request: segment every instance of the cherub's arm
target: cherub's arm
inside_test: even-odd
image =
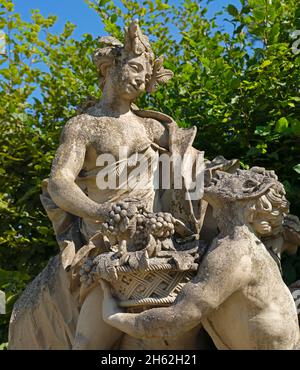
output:
[[[54,202],[61,208],[70,213],[81,217],[101,220],[107,210],[105,205],[100,205],[88,198],[75,182],[76,178],[83,166],[85,157],[87,140],[82,131],[82,127],[80,127],[80,121],[75,117],[69,121],[65,127],[61,138],[61,142],[52,165],[48,188],[49,193]]]
[[[193,328],[200,323],[201,319],[207,317],[212,311],[216,309],[233,293],[244,287],[251,280],[251,261],[247,246],[240,244],[232,243],[234,244],[221,245],[210,252],[201,264],[196,278],[185,286],[179,294],[175,302],[172,306],[164,308],[156,308],[145,311],[140,314],[136,314],[122,313],[116,303],[111,296],[108,287],[104,287],[105,300],[103,309],[104,319],[111,325],[132,336],[140,338],[160,338],[177,337]]]

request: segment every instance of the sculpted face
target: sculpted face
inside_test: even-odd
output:
[[[284,218],[289,209],[289,204],[285,196],[285,191],[283,185],[279,183],[276,174],[259,167],[254,167],[249,170],[238,170],[233,174],[222,173],[217,171],[209,184],[205,189],[204,198],[214,207],[214,213],[216,218],[221,217],[224,212],[224,205],[227,203],[234,212],[235,216],[239,217],[241,222],[248,224],[258,236],[265,237],[278,234],[282,232]],[[243,210],[243,214],[239,215],[239,210]]]
[[[282,226],[284,215],[279,209],[274,209],[271,211],[258,211],[254,220],[251,224],[255,232],[256,233],[261,236],[269,236],[278,234],[282,229]]]
[[[130,101],[133,101],[141,95],[145,91],[147,83],[148,83],[151,77],[152,67],[149,61],[142,54],[141,56],[120,60],[116,60],[115,64],[110,71],[111,85],[114,91],[114,93],[122,99]]]
[[[264,237],[278,234],[283,231],[283,226],[284,218],[288,210],[288,203],[283,193],[277,191],[271,188],[266,194],[262,196],[258,199],[253,207],[253,211],[248,214],[251,217],[246,217],[257,235]]]

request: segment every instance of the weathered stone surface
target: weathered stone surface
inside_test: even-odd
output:
[[[102,45],[93,55],[103,93],[100,101],[89,100],[79,108],[80,114],[71,119],[64,128],[49,179],[44,181],[41,199],[54,228],[61,251],[29,286],[16,304],[11,319],[9,345],[11,349],[199,349],[212,348],[203,326],[218,349],[296,349],[299,345],[299,329],[295,301],[299,303],[296,288],[291,293],[282,280],[280,258],[282,251],[295,252],[300,244],[300,223],[297,218],[288,214],[289,208],[284,189],[274,172],[258,167],[241,171],[237,160],[227,160],[220,155],[212,161],[204,160],[204,153],[192,148],[197,128],[180,129],[172,118],[159,112],[138,110],[134,103],[141,93],[153,91],[172,77],[172,72],[163,68],[163,59],[155,57],[147,37],[142,34],[137,22],[133,22],[126,31],[124,44],[112,37],[100,38]],[[158,177],[159,186],[155,187],[155,160],[161,154],[173,160],[170,169],[172,180],[169,188],[162,188],[163,176]],[[205,187],[203,196],[194,199],[190,192],[194,178]],[[113,179],[112,174],[122,186],[101,186]],[[126,149],[126,157],[119,149]],[[182,187],[176,186],[180,178]],[[99,177],[108,168],[106,175]],[[138,178],[140,182],[129,182]]]
[[[299,306],[298,289],[294,286],[293,297],[282,280],[280,269],[280,254],[286,242],[284,238],[284,225],[297,233],[299,222],[295,217],[287,217],[288,207],[284,189],[274,173],[261,168],[256,167],[248,171],[238,170],[232,174],[217,172],[205,189],[204,198],[211,205],[218,224],[219,234],[212,242],[199,266],[196,278],[184,286],[173,305],[168,307],[148,310],[138,314],[122,313],[118,307],[113,305],[113,299],[107,285],[103,285],[107,302],[106,321],[134,337],[151,340],[162,337],[166,338],[179,337],[191,328],[201,322],[218,349],[295,349],[299,347],[299,326],[294,299]],[[290,237],[289,242],[297,246],[299,239]]]

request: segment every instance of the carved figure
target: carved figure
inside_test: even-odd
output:
[[[209,347],[202,325],[218,348],[296,348],[299,336],[296,308],[291,294],[283,282],[280,273],[280,254],[283,248],[296,249],[291,224],[287,215],[288,207],[283,188],[273,172],[258,168],[247,171],[238,170],[238,160],[229,161],[220,156],[211,161],[204,160],[204,153],[192,148],[197,129],[180,129],[172,118],[158,112],[139,110],[133,103],[144,91],[151,92],[160,84],[165,83],[172,77],[172,72],[163,68],[163,59],[155,57],[148,40],[135,21],[126,29],[124,45],[113,37],[100,38],[101,46],[93,55],[103,93],[100,101],[86,104],[78,115],[70,120],[64,128],[49,179],[44,181],[41,199],[54,228],[61,251],[29,286],[15,305],[10,324],[9,345],[11,349],[164,349],[196,349]],[[170,160],[170,187],[163,187],[164,176],[158,176],[159,186],[155,187],[156,175],[159,168],[158,156],[164,156]],[[205,181],[206,187],[203,200],[201,191],[203,187]],[[197,190],[192,194],[193,178]]]
[[[288,204],[283,186],[279,183],[274,173],[257,167],[247,171],[238,170],[235,174],[217,173],[205,190],[204,198],[212,205],[220,232],[211,244],[198,269],[196,278],[186,284],[178,295],[174,304],[166,308],[151,309],[139,314],[125,313],[116,305],[107,286],[103,283],[106,297],[103,311],[107,322],[132,336],[143,338],[171,338],[178,337],[201,322],[218,349],[299,349],[299,327],[294,299],[283,281],[276,261],[262,242],[260,238],[275,236],[283,232],[282,226],[284,217],[288,209]]]

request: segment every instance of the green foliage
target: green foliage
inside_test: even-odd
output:
[[[7,56],[0,56],[0,194],[0,289],[6,292],[7,300],[7,315],[0,315],[0,344],[7,336],[7,326],[13,303],[29,281],[40,272],[50,257],[58,251],[52,228],[39,200],[42,180],[48,177],[52,160],[57,146],[62,125],[71,117],[75,115],[75,107],[89,95],[97,96],[98,92],[96,75],[90,58],[96,44],[90,34],[85,34],[80,41],[73,40],[72,35],[75,26],[68,22],[60,35],[51,34],[51,28],[57,20],[55,16],[44,17],[37,11],[33,11],[30,22],[23,21],[18,13],[13,12],[13,2],[0,0],[0,27],[6,32]]]
[[[179,8],[168,5],[165,9],[159,6],[160,2],[146,1],[122,1],[122,8],[110,1],[100,5],[97,0],[87,1],[98,13],[108,32],[119,38],[124,25],[134,17],[138,17],[145,31],[150,37],[156,53],[166,55],[166,67],[174,71],[175,77],[167,86],[160,90],[153,96],[144,96],[140,101],[140,105],[161,110],[171,115],[183,126],[197,125],[198,131],[196,145],[205,151],[210,159],[218,153],[224,154],[229,158],[240,158],[243,164],[251,165],[259,165],[269,168],[273,168],[285,184],[292,206],[291,211],[300,215],[300,182],[299,173],[300,153],[300,108],[299,85],[300,56],[293,54],[291,33],[300,27],[300,3],[295,0],[274,1],[248,0],[241,0],[240,9],[230,4],[223,15],[232,26],[232,33],[225,32],[216,25],[216,15],[211,19],[205,18],[206,10],[204,1],[191,0],[181,1]],[[117,14],[118,22],[112,22],[110,15]]]
[[[283,272],[284,280],[287,285],[289,285],[297,280],[299,280],[300,274],[300,250],[299,248],[297,254],[293,256],[289,256],[285,254],[283,255],[282,260],[282,268]]]
[[[159,110],[171,115],[183,127],[197,125],[196,147],[204,151],[209,159],[221,153],[228,158],[240,158],[245,167],[256,165],[274,169],[284,183],[292,205],[291,212],[300,215],[300,114],[299,79],[300,55],[293,54],[291,32],[300,29],[300,4],[298,0],[240,0],[240,8],[230,4],[224,11],[223,16],[232,27],[232,32],[227,32],[216,25],[217,15],[208,20],[205,0],[182,0],[177,8],[167,1],[156,0],[135,1],[87,0],[88,5],[95,9],[107,32],[122,40],[123,27],[133,18],[138,18],[145,33],[149,35],[156,55],[165,54],[165,67],[173,70],[175,76],[168,85],[159,89],[153,96],[145,95],[139,100],[139,106]],[[51,226],[40,204],[41,181],[48,176],[52,159],[57,146],[62,125],[75,114],[75,108],[88,96],[99,97],[96,74],[91,61],[91,55],[98,42],[86,33],[79,42],[71,36],[75,26],[68,22],[60,36],[50,32],[56,20],[55,16],[44,17],[37,11],[33,11],[31,21],[26,23],[14,10],[12,1],[0,0],[0,28],[5,30],[7,37],[7,56],[0,56],[0,223],[0,289],[6,292],[9,303],[8,314],[0,317],[0,341],[6,341],[8,319],[13,302],[26,285],[58,250]],[[300,276],[299,255],[292,258],[284,258],[285,279],[289,283]]]

